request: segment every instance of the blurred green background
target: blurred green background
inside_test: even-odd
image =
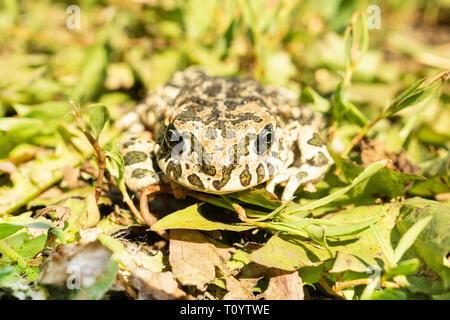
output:
[[[165,82],[173,72],[194,64],[205,65],[214,75],[234,75],[255,77],[265,83],[283,85],[299,93],[304,102],[313,102],[315,109],[330,115],[335,90],[345,75],[346,60],[344,34],[354,12],[367,13],[369,5],[380,7],[380,29],[369,29],[369,46],[356,68],[345,95],[367,119],[374,119],[396,94],[420,78],[450,67],[450,0],[420,1],[387,0],[383,1],[323,0],[316,1],[240,0],[218,0],[60,1],[3,0],[0,5],[0,117],[42,118],[49,124],[34,142],[52,146],[51,139],[42,139],[42,133],[50,133],[69,110],[68,99],[75,98],[82,103],[101,102],[106,104],[114,121],[133,108],[148,91]],[[405,110],[388,120],[380,121],[371,133],[391,151],[407,150],[408,156],[418,163],[434,157],[438,148],[448,149],[450,113],[450,88],[446,83],[439,100]],[[19,126],[15,135],[10,131],[15,128],[8,122],[9,137],[0,134],[0,158],[5,157],[21,140],[35,134],[35,128]],[[344,120],[337,125],[337,135],[345,146],[360,129],[360,124]],[[79,7],[80,28],[67,28],[78,12],[67,10],[72,4]]]

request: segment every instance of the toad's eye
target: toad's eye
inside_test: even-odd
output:
[[[268,150],[271,146],[273,142],[274,136],[273,128],[272,124],[267,124],[264,128],[258,135],[255,141],[255,147],[257,154],[261,155]]]
[[[169,148],[171,149],[175,147],[176,145],[181,144],[179,145],[184,144],[183,138],[181,134],[175,127],[171,122],[167,127],[164,134],[164,141]]]

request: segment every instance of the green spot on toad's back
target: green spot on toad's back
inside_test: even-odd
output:
[[[145,161],[147,158],[148,157],[147,154],[141,151],[129,151],[124,157],[125,166],[126,165],[130,165],[141,162]]]
[[[307,143],[314,146],[320,147],[324,144],[320,136],[316,133],[314,133],[313,136]]]

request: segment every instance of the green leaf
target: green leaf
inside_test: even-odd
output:
[[[362,273],[368,271],[368,265],[361,259],[357,255],[338,251],[333,265],[329,273],[340,273],[349,270],[356,272]]]
[[[35,137],[42,135],[45,127],[45,122],[39,119],[27,118],[22,118],[8,117],[6,118],[0,118],[0,158],[5,158],[12,149],[18,145],[25,142],[32,142]]]
[[[5,265],[0,268],[0,284],[2,280],[2,277],[4,277],[10,274],[14,271],[14,267],[13,267],[9,265]]]
[[[70,105],[68,102],[60,101],[50,101],[39,104],[34,105],[14,104],[13,106],[17,113],[20,117],[25,118],[30,118],[43,120],[47,124],[51,123],[52,125],[50,129],[54,130],[55,124],[64,119],[64,118],[70,111]]]
[[[7,237],[15,233],[24,227],[21,226],[18,226],[1,223],[0,224],[0,239],[6,238]]]
[[[398,263],[404,254],[413,244],[420,234],[430,222],[432,219],[431,215],[424,218],[418,221],[405,232],[399,242],[395,250],[393,255],[394,263]]]
[[[82,213],[79,221],[81,228],[85,229],[88,228],[95,227],[100,220],[100,214],[96,199],[94,193],[89,193],[83,202],[84,204]]]
[[[374,290],[371,296],[363,300],[369,299],[372,300],[407,300],[408,296],[405,291],[404,291],[400,289],[385,288],[378,290]]]
[[[395,242],[398,237],[398,233],[395,228],[395,220],[398,216],[401,205],[397,203],[392,204],[365,206],[358,206],[352,209],[341,211],[333,214],[329,220],[336,223],[343,224],[352,224],[356,220],[364,219],[366,222],[381,216],[384,217],[375,224],[371,225],[371,227],[360,232],[356,238],[350,241],[346,241],[339,237],[341,241],[329,242],[331,250],[355,256],[362,264],[369,266],[379,266],[388,264],[388,256],[384,255],[382,245],[385,242],[389,248],[391,242]],[[352,270],[354,265],[353,261],[348,267],[348,270]],[[346,264],[341,264],[340,267],[344,272]],[[374,234],[373,230],[375,227],[377,231],[377,235]],[[352,271],[361,271],[356,269]]]
[[[450,164],[450,153],[448,152],[440,156],[426,162],[422,163],[423,170],[422,174],[427,177],[429,177],[429,179],[425,181],[417,181],[408,191],[409,194],[423,196],[434,196],[441,193],[450,193],[450,182],[449,177],[450,177],[448,169]]]
[[[323,275],[328,273],[330,269],[331,269],[333,264],[333,259],[332,261],[331,259],[319,265],[313,266],[307,266],[303,267],[298,270],[299,274],[302,279],[302,280],[305,285],[309,285],[314,287],[314,284],[319,282]]]
[[[91,100],[97,95],[104,81],[108,62],[108,57],[106,49],[103,43],[96,44],[89,48],[85,58],[79,79],[76,86],[73,91],[74,100],[82,102]]]
[[[333,116],[334,120],[339,121],[343,120],[345,116],[350,122],[360,125],[358,126],[364,126],[367,122],[366,117],[359,111],[357,107],[347,100],[345,96],[346,94],[346,90],[345,86],[343,82],[340,82],[336,88],[333,99]]]
[[[303,102],[310,103],[313,105],[313,109],[320,112],[325,113],[329,111],[330,107],[330,101],[324,98],[313,89],[310,87],[305,87],[302,91],[301,97],[301,101]]]
[[[400,262],[398,265],[391,269],[384,275],[388,280],[393,278],[398,275],[407,275],[412,273],[416,271],[419,266],[420,262],[418,258],[415,258]]]
[[[450,75],[450,71],[443,71],[435,75],[434,75],[426,79],[422,79],[418,81],[403,92],[393,100],[393,101],[383,113],[382,118],[386,118],[391,116],[396,113],[406,108],[417,104],[418,103],[435,94],[438,90],[448,78]]]
[[[384,195],[394,198],[402,195],[406,186],[413,181],[418,180],[426,180],[422,176],[394,171],[386,167],[384,167],[374,173],[370,180],[365,180],[367,181],[365,185],[361,184],[363,188],[355,189],[351,197],[354,201],[357,196],[365,197],[366,198],[371,197],[375,198]],[[330,153],[336,165],[347,179],[352,179],[358,175],[362,174],[363,170],[368,170],[359,166],[350,160],[341,158],[332,152]],[[385,160],[380,161],[385,163]]]
[[[276,235],[271,238],[263,247],[251,253],[250,258],[255,262],[270,267],[274,267],[286,270],[295,270],[308,266],[317,266],[330,258],[329,251],[343,262],[337,262],[335,271],[343,272],[349,270],[361,271],[365,272],[368,270],[362,266],[376,266],[387,263],[382,261],[381,249],[377,240],[373,238],[373,233],[369,230],[362,230],[357,237],[351,239],[347,238],[339,238],[327,240],[328,250],[324,248],[318,246],[306,238],[309,236],[307,232],[303,231],[303,235],[299,233],[297,237],[288,234]],[[399,211],[400,205],[390,204],[381,206],[360,206],[350,210],[345,210],[334,214],[329,220],[329,224],[349,225],[354,224],[354,221],[362,219],[373,222],[377,221],[380,216],[385,216],[376,224],[380,229],[381,236],[389,241],[392,236],[391,231],[394,226],[395,219]],[[294,228],[288,223],[277,223],[277,227],[282,231],[290,232]],[[347,265],[346,262],[348,255],[352,255],[355,261]],[[360,262],[358,265],[354,264],[356,260]],[[320,241],[320,234],[317,235]]]
[[[184,21],[184,25],[186,29],[186,34],[189,39],[196,39],[202,36],[204,32],[206,32],[213,23],[214,25],[214,15],[210,14],[206,15],[203,13],[208,12],[212,13],[215,9],[215,7],[219,4],[215,1],[211,0],[187,0],[184,4],[184,10],[185,14],[183,14]]]
[[[0,260],[0,264],[15,262],[22,272],[26,272],[27,278],[32,281],[37,280],[38,268],[32,266],[28,266],[27,261],[28,260],[33,258],[44,249],[47,238],[47,233],[45,232],[38,236],[33,238],[24,230],[8,237],[4,239],[0,239],[0,251],[1,255]]]
[[[399,94],[393,99],[392,104],[395,105],[399,104],[402,101],[409,96],[414,92],[415,92],[418,87],[425,81],[425,78],[421,78],[423,79],[420,79],[415,83]]]
[[[109,118],[109,114],[108,110],[105,105],[101,104],[92,104],[87,107],[88,120],[89,128],[95,139],[98,140],[99,136]]]
[[[372,225],[376,223],[382,219],[382,217],[376,217],[365,220],[358,223],[354,223],[347,225],[341,225],[333,222],[328,219],[306,218],[299,218],[295,216],[287,216],[281,215],[280,220],[291,226],[294,226],[303,229],[307,232],[311,231],[311,228],[315,226],[321,225],[325,232],[327,237],[336,237],[353,235],[358,233],[366,229]]]
[[[364,14],[354,13],[351,23],[346,30],[344,37],[345,49],[346,69],[352,68],[354,69],[368,48],[368,39],[369,35],[368,30],[366,24],[366,18]]]
[[[393,251],[392,247],[390,243],[386,238],[381,235],[377,227],[378,226],[372,226],[371,229],[377,241],[380,248],[381,248],[382,252],[388,263],[388,267],[392,267],[395,266],[394,258],[393,255]]]
[[[41,288],[33,283],[30,278],[24,278],[23,271],[17,265],[13,266],[9,265],[3,265],[3,267],[0,267],[0,298],[4,291],[9,291],[12,295],[18,299],[42,300],[46,298],[46,295]],[[33,272],[31,267],[28,269],[29,273]],[[32,269],[36,269],[35,267]]]
[[[446,290],[450,289],[450,269],[448,263],[448,257],[450,245],[450,239],[448,236],[450,233],[450,207],[441,203],[416,197],[417,198],[407,199],[401,209],[400,215],[396,225],[396,227],[401,234],[406,234],[410,228],[423,219],[427,217],[432,218],[425,230],[415,241],[413,245],[414,249],[431,269],[439,275]]]
[[[227,196],[238,200],[242,202],[263,207],[269,209],[276,209],[281,205],[281,201],[273,194],[262,188],[258,189],[254,189],[241,191],[235,193],[227,194]]]
[[[21,169],[16,171],[13,177],[13,186],[0,186],[0,197],[2,200],[0,203],[0,216],[12,212],[25,205],[31,200],[55,183],[63,177],[62,167],[69,166],[75,167],[81,161],[81,157],[78,153],[69,151],[65,146],[58,145],[54,155],[42,156],[28,162],[26,166],[21,167]]]
[[[4,239],[12,249],[24,259],[28,260],[34,257],[43,250],[47,239],[47,234],[45,233],[33,238],[31,235],[24,231],[16,234],[6,239]]]
[[[326,227],[326,235],[329,237],[336,237],[353,235],[359,233],[364,230],[368,228],[372,225],[375,224],[383,218],[381,217],[375,217],[361,222],[343,226],[334,226]]]
[[[107,168],[111,175],[115,177],[117,180],[119,184],[125,183],[124,182],[124,162],[123,158],[119,152],[113,151],[110,151],[106,152],[106,164]]]
[[[267,243],[261,248],[251,253],[249,257],[253,261],[264,266],[269,267],[278,268],[283,270],[294,271],[306,266],[317,266],[321,264],[329,258],[328,252],[324,249],[317,248],[317,246],[305,241],[301,241],[295,237],[275,236],[277,235],[271,237]]]
[[[368,179],[380,170],[385,167],[385,163],[383,161],[379,161],[371,164],[366,168],[353,180],[351,184],[325,197],[313,202],[303,206],[296,210],[291,211],[290,214],[295,214],[300,212],[314,209],[320,207],[333,201],[337,199],[346,193],[354,187],[359,184],[367,180]]]
[[[243,224],[229,224],[217,221],[212,221],[205,217],[206,211],[201,210],[202,204],[197,203],[186,208],[172,213],[157,221],[151,228],[154,231],[158,231],[170,229],[187,229],[204,230],[206,231],[215,230],[245,231],[256,227]]]
[[[295,65],[293,64],[291,56],[287,53],[283,51],[279,51],[267,55],[264,60],[264,68],[266,71],[265,76],[265,80],[269,83],[282,86],[288,84],[289,79],[295,75]]]
[[[70,197],[63,202],[60,206],[66,207],[70,209],[71,214],[67,222],[67,227],[65,231],[72,236],[77,234],[81,228],[83,229],[95,227],[100,220],[100,213],[98,207],[96,203],[95,196],[92,191],[83,198],[74,197]]]
[[[53,223],[49,220],[43,217],[40,217],[35,219],[30,217],[31,212],[18,216],[5,218],[0,220],[0,239],[5,238],[15,233],[24,227],[31,228],[46,229],[54,227]]]

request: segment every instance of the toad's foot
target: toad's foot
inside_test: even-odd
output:
[[[328,166],[315,166],[307,163],[298,167],[294,167],[288,168],[285,172],[274,177],[268,182],[266,186],[266,190],[274,194],[274,192],[276,185],[285,185],[281,200],[284,203],[289,200],[293,198],[294,194],[300,186],[305,185],[304,189],[311,192],[315,192],[315,187],[311,184],[314,183],[321,179],[328,169]]]
[[[171,186],[166,184],[161,184],[157,185],[150,185],[143,188],[140,193],[140,213],[143,219],[145,224],[151,226],[157,221],[157,217],[152,213],[150,211],[148,205],[148,200],[149,196],[153,196],[158,193],[173,193]]]

